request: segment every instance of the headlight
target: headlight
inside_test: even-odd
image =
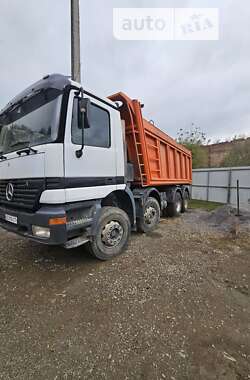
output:
[[[44,238],[49,239],[50,237],[50,230],[49,228],[37,226],[33,225],[32,227],[32,231],[33,235],[40,238]]]

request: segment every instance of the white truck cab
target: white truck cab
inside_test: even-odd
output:
[[[44,78],[30,87],[10,102],[0,114],[0,225],[9,230],[39,241],[43,243],[64,245],[68,248],[77,246],[88,240],[86,227],[93,225],[93,219],[100,209],[100,202],[113,192],[126,189],[124,140],[120,116],[116,105],[110,100],[97,97],[88,92],[83,92],[80,85],[61,75],[55,74]],[[78,121],[82,116],[79,111],[79,102],[83,95],[89,99],[89,128],[82,130]],[[77,154],[80,150],[82,155]]]

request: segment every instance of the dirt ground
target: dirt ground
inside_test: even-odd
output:
[[[201,380],[212,379],[235,380],[250,379],[250,244],[249,227],[245,222],[235,234],[234,227],[223,228],[223,220],[216,225],[208,212],[200,210],[193,210],[176,219],[163,219],[155,231],[147,235],[133,234],[129,248],[126,253],[109,262],[98,262],[86,254],[83,248],[67,251],[61,248],[47,248],[0,230],[0,379],[106,379],[111,380],[134,379]]]

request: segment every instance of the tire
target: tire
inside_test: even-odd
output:
[[[181,212],[184,213],[188,210],[188,207],[189,195],[187,191],[185,191],[184,194],[182,202],[182,207]]]
[[[126,248],[129,240],[131,228],[130,221],[128,215],[122,210],[116,207],[103,207],[100,214],[96,230],[96,232],[91,241],[86,244],[89,252],[97,259],[105,261],[111,259],[116,256],[122,253]]]
[[[180,193],[180,192],[177,191],[175,194],[175,198],[173,203],[169,203],[165,211],[166,216],[173,217],[178,217],[181,215],[182,205],[182,197]]]
[[[160,220],[160,207],[158,202],[155,198],[151,197],[148,197],[144,205],[143,214],[143,218],[138,219],[137,222],[137,227],[139,232],[147,233],[148,232],[152,230],[156,227]]]

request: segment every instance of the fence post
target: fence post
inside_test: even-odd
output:
[[[227,199],[227,203],[230,204],[231,198],[231,189],[232,173],[232,169],[230,169],[228,173],[228,190]]]
[[[208,169],[207,176],[207,201],[209,201],[209,193],[210,179],[210,172]]]
[[[240,216],[240,200],[239,189],[240,191],[239,184],[239,180],[237,180],[237,214],[235,215]]]

